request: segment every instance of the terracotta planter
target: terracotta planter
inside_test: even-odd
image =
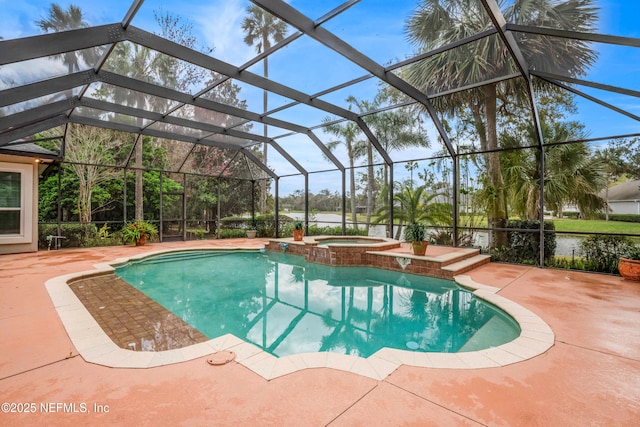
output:
[[[303,239],[304,233],[304,229],[302,230],[298,230],[294,229],[293,231],[292,229],[293,237],[294,241],[302,241]]]
[[[628,279],[626,280],[640,281],[640,260],[634,260],[621,257],[619,260],[618,269],[623,278]]]
[[[426,241],[413,241],[412,244],[413,254],[415,255],[419,255],[423,256],[425,255],[428,244],[428,242]]]
[[[146,235],[142,235],[139,239],[136,240],[135,245],[138,246],[143,246],[145,245],[147,241],[147,237]]]

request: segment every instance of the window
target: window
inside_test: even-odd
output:
[[[32,175],[33,171],[33,166],[29,164],[18,164],[4,163],[0,162],[0,244],[31,243],[32,233],[32,226],[31,221],[33,217],[32,209],[33,179]]]

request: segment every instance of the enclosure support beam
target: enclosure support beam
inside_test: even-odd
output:
[[[125,40],[125,32],[120,24],[109,24],[101,26],[82,28],[2,41],[0,41],[0,47],[4,54],[0,59],[0,65],[8,64],[80,50],[113,43]]]
[[[61,115],[42,121],[11,131],[4,133],[0,135],[0,147],[1,147],[19,139],[25,137],[30,137],[37,133],[59,126],[66,124],[67,121],[65,117]]]
[[[123,167],[123,220],[125,224],[127,221],[127,166]]]
[[[347,202],[346,195],[346,170],[342,168],[341,172],[342,196],[342,205],[341,209],[342,223],[342,236],[346,235],[346,200]]]
[[[277,176],[273,179],[275,180],[275,211],[274,215],[275,225],[275,237],[278,238],[279,236],[279,179]]]
[[[540,77],[544,80],[565,90],[573,93],[591,101],[611,110],[637,121],[640,121],[640,117],[627,111],[610,104],[595,97],[589,95],[581,91],[570,86],[566,85],[562,83],[546,77]]]
[[[426,95],[394,74],[386,72],[384,68],[368,57],[339,38],[322,26],[318,26],[312,21],[293,7],[281,0],[250,0],[274,15],[279,17],[306,34],[349,60],[423,105],[429,113],[450,155],[454,155],[453,148],[446,132]],[[391,162],[387,153],[381,146],[376,145],[377,140],[373,142],[388,166]],[[366,132],[359,116],[356,122]]]
[[[287,86],[273,81],[245,70],[241,70],[233,65],[165,39],[159,36],[136,27],[130,26],[125,30],[125,38],[130,41],[158,51],[167,55],[182,59],[186,61],[237,80],[297,101],[335,115],[353,120],[357,115],[353,112],[319,99],[312,99],[309,95]]]
[[[389,184],[388,182],[389,188],[389,213],[390,217],[389,222],[389,235],[386,237],[394,238],[394,215],[393,211],[394,203],[394,193],[393,189],[394,175],[394,164],[392,164],[389,169]]]
[[[539,267],[544,266],[544,174],[544,143],[540,120],[535,100],[535,94],[529,69],[530,69],[512,32],[508,31],[507,26],[507,22],[502,13],[498,4],[495,0],[480,0],[490,18],[498,32],[498,34],[506,46],[510,54],[526,82],[532,116],[538,143],[540,173],[539,188]]]
[[[305,234],[309,235],[309,179],[308,174],[304,174],[305,182],[305,204],[304,208],[305,222]]]
[[[61,211],[62,207],[61,198],[61,182],[62,166],[61,162],[58,166],[57,192],[57,205],[58,203],[57,210],[57,236],[62,236],[61,227]]]
[[[85,71],[79,72],[49,79],[0,91],[0,107],[2,107],[60,92],[71,90],[76,87],[91,83],[98,80],[98,76],[92,69]]]
[[[183,173],[183,183],[182,206],[182,212],[183,234],[183,241],[187,241],[187,190],[186,192],[187,186],[187,175]]]
[[[458,235],[459,219],[459,195],[460,173],[459,169],[460,163],[459,155],[457,153],[453,158],[453,200],[452,205],[453,222],[452,239],[452,243],[454,247],[458,247],[459,243]]]
[[[216,178],[218,182],[217,189],[217,208],[216,229],[216,235],[219,240],[221,238],[220,233],[221,229],[220,225],[221,209],[221,177]]]
[[[251,179],[251,216],[252,222],[255,221],[255,179]]]
[[[159,173],[160,192],[159,196],[159,239],[162,244],[163,241],[163,234],[164,230],[163,229],[163,172],[162,169]]]

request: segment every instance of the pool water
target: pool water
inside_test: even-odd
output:
[[[499,345],[515,339],[520,333],[519,327],[508,315],[477,298],[451,281],[364,267],[333,267],[306,262],[303,257],[273,252],[251,252],[189,251],[156,256],[116,267],[116,274],[211,339],[230,333],[277,356],[309,352],[328,351],[367,357],[384,347],[423,352],[447,352],[472,351]]]
[[[353,245],[355,244],[362,245],[382,243],[385,242],[381,240],[359,239],[323,239],[318,241],[318,246],[325,246],[329,244],[346,244]]]

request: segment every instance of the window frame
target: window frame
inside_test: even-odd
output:
[[[0,172],[20,173],[20,187],[21,191],[20,198],[20,232],[17,234],[0,234],[0,245],[9,244],[19,244],[32,243],[33,232],[32,228],[33,212],[33,174],[34,166],[30,164],[14,163],[0,162]],[[18,208],[0,207],[1,211],[16,211]]]

